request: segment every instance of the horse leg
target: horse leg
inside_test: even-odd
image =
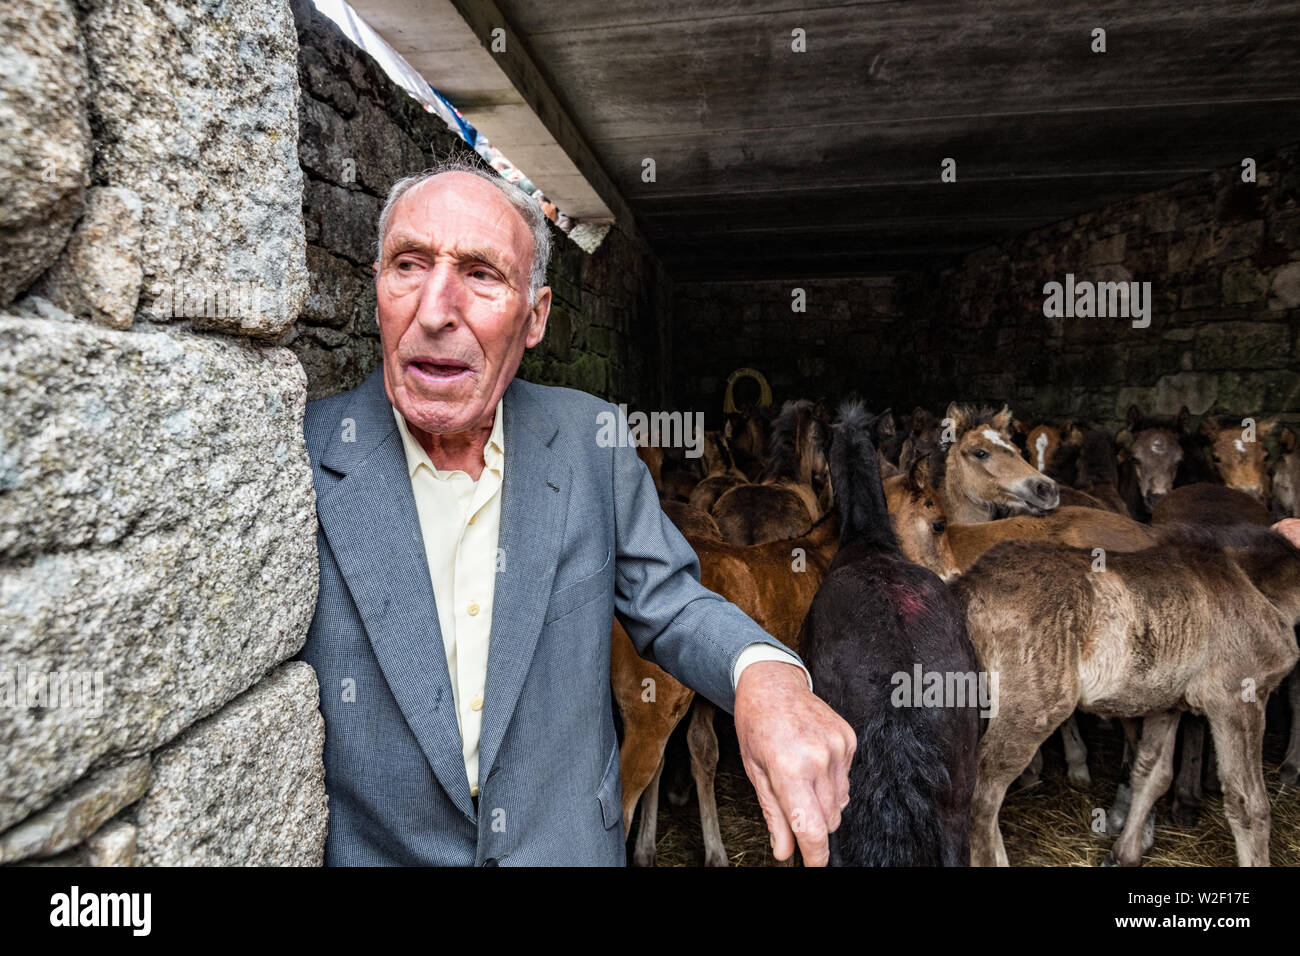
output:
[[[1072,714],[1060,728],[1068,767],[1068,777],[1071,784],[1080,789],[1088,789],[1092,783],[1087,765],[1087,750],[1080,733],[1075,715]]]
[[[1143,851],[1142,846],[1145,826],[1154,804],[1168,788],[1173,778],[1173,754],[1180,714],[1176,711],[1146,715],[1143,721],[1142,732],[1132,770],[1132,803],[1122,832],[1111,849],[1110,861],[1113,865],[1132,866],[1140,865]]]
[[[1117,786],[1115,797],[1107,815],[1107,824],[1110,832],[1120,832],[1125,824],[1132,798],[1131,777],[1133,760],[1137,750],[1141,726],[1141,718],[1120,718],[1125,738],[1120,773],[1120,781]]]
[[[1291,715],[1291,722],[1289,744],[1280,772],[1281,782],[1285,787],[1296,787],[1300,782],[1300,666],[1291,672],[1287,684]]]
[[[1026,732],[1024,723],[1016,726],[1002,714],[991,720],[979,744],[976,782],[971,804],[971,866],[1009,866],[998,822],[999,811],[1008,789],[1028,764],[1041,755],[1040,746],[1055,727],[1049,727],[1044,734],[1038,730]]]
[[[1175,824],[1189,828],[1195,827],[1203,805],[1202,778],[1205,737],[1205,725],[1202,719],[1190,713],[1182,721],[1182,744],[1181,759],[1172,807],[1172,814]]]
[[[1235,840],[1238,866],[1269,866],[1270,809],[1262,765],[1262,747],[1264,727],[1264,703],[1246,704],[1240,701],[1229,701],[1222,708],[1207,709],[1211,731],[1216,743],[1220,777],[1224,788],[1223,802],[1226,815]]]
[[[688,733],[688,741],[691,757],[692,774],[696,784],[705,850],[705,866],[726,867],[728,860],[721,836],[714,787],[719,755],[718,740],[713,726],[715,706],[704,698],[697,695],[694,712]]]
[[[661,759],[660,763],[644,792],[641,801],[641,817],[633,857],[633,865],[637,866],[650,867],[655,865],[656,851],[657,811],[660,783],[665,761]]]

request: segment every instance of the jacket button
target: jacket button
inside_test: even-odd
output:
[[[498,863],[497,859],[493,858],[486,858],[482,864],[483,867],[497,867]]]

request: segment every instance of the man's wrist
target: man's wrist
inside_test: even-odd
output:
[[[770,644],[755,642],[743,649],[736,661],[733,671],[733,691],[739,687],[740,676],[746,668],[758,663],[781,663],[795,667],[802,672],[811,692],[812,686],[811,677],[807,670],[794,655]]]

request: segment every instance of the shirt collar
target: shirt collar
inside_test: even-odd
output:
[[[422,465],[437,477],[447,477],[456,471],[440,471],[434,466],[425,450],[411,434],[405,420],[396,407],[392,406],[398,429],[402,439],[408,470],[408,477],[414,477],[416,471]],[[503,419],[504,395],[495,408],[493,428],[484,451],[484,463],[486,468],[501,472],[504,456],[504,430]]]

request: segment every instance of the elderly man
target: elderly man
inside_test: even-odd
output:
[[[449,165],[396,183],[381,214],[375,276],[383,365],[352,391],[308,404],[305,431],[317,496],[320,592],[303,657],[320,677],[330,818],[325,860],[331,865],[624,865],[618,753],[609,682],[610,633],[615,613],[641,653],[734,715],[741,751],[781,860],[799,846],[807,863],[822,865],[848,795],[847,771],[857,742],[851,728],[812,693],[803,665],[732,605],[701,586],[694,552],[663,514],[646,467],[625,442],[597,441],[600,418],[614,406],[585,393],[530,384],[514,378],[524,351],[543,340],[551,298],[545,279],[550,237],[542,211],[518,189],[472,167]]]

